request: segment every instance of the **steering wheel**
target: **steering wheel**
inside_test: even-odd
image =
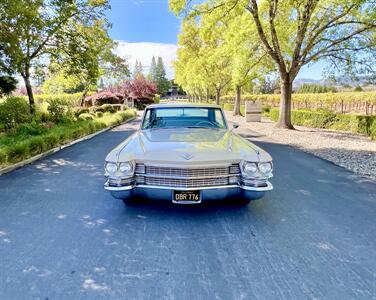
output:
[[[207,120],[202,120],[204,121],[201,121],[195,124],[195,126],[199,126],[199,124],[204,123],[208,123],[213,126],[217,126],[215,123]]]

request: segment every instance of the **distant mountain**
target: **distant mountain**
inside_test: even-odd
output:
[[[300,79],[296,79],[293,84],[293,88],[297,88],[304,84],[315,84],[320,85],[324,84],[324,80],[319,80],[307,78],[298,78]]]
[[[301,85],[306,84],[328,85],[333,86],[338,86],[349,85],[353,87],[360,85],[362,86],[365,85],[375,85],[376,81],[376,80],[375,76],[364,75],[362,76],[358,76],[357,78],[353,78],[349,76],[338,76],[335,80],[331,79],[319,79],[321,80],[306,78],[300,78],[295,80],[293,86],[294,89],[299,88]]]

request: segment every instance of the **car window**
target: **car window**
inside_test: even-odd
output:
[[[226,124],[221,109],[213,107],[214,108],[208,107],[170,107],[164,108],[148,108],[142,125],[142,129],[169,128],[173,127],[190,128],[226,128]]]

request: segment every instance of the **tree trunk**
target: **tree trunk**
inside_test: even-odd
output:
[[[234,106],[234,110],[233,114],[234,116],[239,115],[240,115],[241,98],[241,86],[236,86],[236,96]]]
[[[208,104],[209,100],[209,88],[206,88],[206,101]]]
[[[280,108],[279,115],[279,119],[276,125],[278,128],[294,129],[294,128],[291,122],[291,114],[292,92],[292,82],[290,78],[289,74],[284,74],[286,75],[281,76],[280,82],[281,90]]]
[[[89,87],[85,86],[83,93],[81,97],[80,106],[82,107],[84,105],[84,101],[88,92],[88,88]]]
[[[220,89],[216,88],[216,104],[219,105],[220,105]]]
[[[22,74],[27,92],[28,95],[30,112],[33,116],[35,113],[35,103],[32,89],[30,79],[30,73],[29,69],[26,69],[24,74]]]

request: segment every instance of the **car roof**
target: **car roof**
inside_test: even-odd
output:
[[[221,106],[220,105],[204,103],[191,103],[185,102],[187,103],[181,102],[164,102],[166,103],[153,104],[146,107],[149,108],[177,108],[182,107],[180,108],[186,107],[193,108],[197,107],[198,108],[221,108]]]

